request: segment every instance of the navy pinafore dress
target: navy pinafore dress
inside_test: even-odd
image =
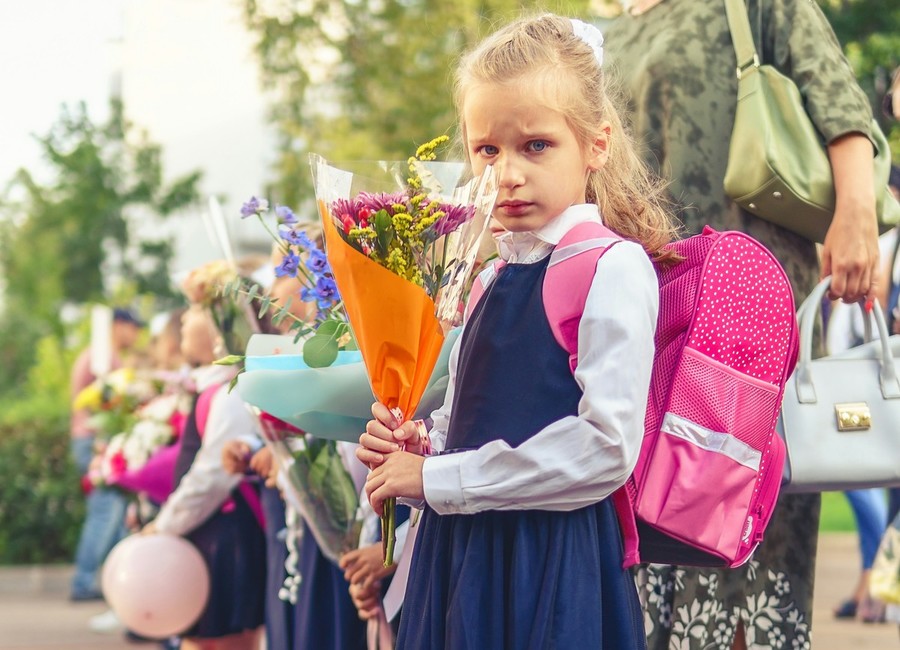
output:
[[[575,649],[632,650],[645,648],[642,617],[631,573],[623,569],[622,541],[612,503],[608,500],[570,512],[535,510],[493,510],[475,514],[439,515],[427,507],[416,542],[402,613],[397,647],[412,650]],[[576,415],[582,393],[569,370],[568,356],[555,340],[546,317],[541,292],[549,257],[535,264],[510,264],[503,268],[474,311],[463,334],[445,454],[476,448],[500,438],[515,448],[549,424],[567,416]]]
[[[186,637],[215,638],[256,629],[264,623],[266,572],[266,541],[262,528],[237,487],[230,495],[235,507],[227,511],[219,510],[184,537],[196,547],[205,560],[210,575],[210,592],[206,606],[198,621],[181,635]],[[174,472],[174,484],[176,488],[189,470],[202,444],[202,436],[197,423],[197,399],[182,434],[181,448]]]

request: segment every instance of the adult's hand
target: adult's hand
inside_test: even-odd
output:
[[[871,142],[863,134],[853,133],[837,139],[829,145],[828,152],[832,167],[836,194],[836,208],[832,223],[826,235],[822,255],[822,277],[832,275],[832,281],[829,297],[851,303],[862,300],[873,301],[877,296],[877,287],[880,280],[877,218],[876,216],[872,159],[873,151]]]

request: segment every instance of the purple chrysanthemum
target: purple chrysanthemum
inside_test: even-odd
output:
[[[473,205],[458,205],[442,204],[439,209],[446,213],[433,226],[434,231],[438,236],[442,236],[454,231],[474,216],[475,208]]]
[[[346,214],[354,223],[358,223],[358,207],[354,201],[341,198],[334,201],[331,208],[333,217],[341,222]]]
[[[360,192],[356,199],[357,205],[361,207],[366,207],[374,213],[383,209],[393,216],[393,210],[392,206],[396,204],[405,204],[407,201],[407,196],[404,192],[390,193],[376,193]]]

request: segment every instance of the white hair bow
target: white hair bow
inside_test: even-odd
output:
[[[574,34],[592,49],[599,66],[603,64],[603,35],[595,26],[573,18],[571,21]]]

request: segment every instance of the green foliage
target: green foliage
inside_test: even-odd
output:
[[[282,204],[299,205],[309,196],[311,185],[307,155],[313,150],[332,160],[369,159],[406,159],[413,144],[426,142],[438,134],[454,131],[455,119],[450,88],[453,65],[459,53],[485,35],[495,23],[511,18],[523,10],[550,10],[571,15],[587,15],[588,0],[552,1],[493,0],[446,2],[419,0],[313,0],[306,2],[244,0],[245,23],[256,38],[255,47],[266,87],[273,93],[272,119],[280,136],[278,177],[272,193]]]
[[[37,392],[29,399],[0,403],[0,564],[43,563],[71,561],[84,514],[84,508],[78,473],[70,459],[67,411],[55,396]]]
[[[51,171],[51,180],[43,185],[28,170],[20,170],[10,184],[7,197],[0,204],[0,276],[5,279],[3,308],[0,321],[0,392],[18,385],[34,360],[34,345],[41,336],[51,334],[61,341],[66,336],[60,317],[62,305],[69,303],[106,302],[115,295],[155,294],[160,308],[180,302],[171,289],[168,266],[173,253],[172,243],[166,240],[133,242],[129,229],[129,213],[140,207],[143,213],[168,214],[197,200],[200,172],[194,172],[165,185],[162,178],[161,149],[126,120],[121,102],[113,101],[109,121],[97,125],[89,118],[85,105],[63,109],[57,122],[38,141]],[[119,286],[111,286],[110,277],[123,278]]]

